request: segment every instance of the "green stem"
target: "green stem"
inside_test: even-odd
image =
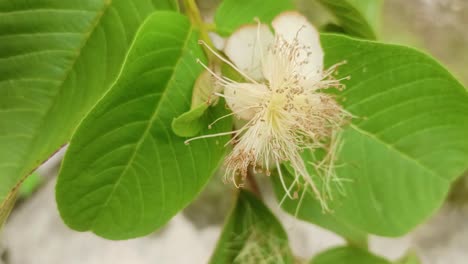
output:
[[[213,27],[209,24],[205,24],[203,20],[199,9],[195,1],[196,0],[184,0],[184,3],[187,15],[190,19],[192,23],[195,27],[199,29],[200,33],[200,37],[206,44],[212,48],[215,48],[208,34],[209,30]],[[217,61],[216,57],[207,47],[203,46],[204,49],[210,63]]]

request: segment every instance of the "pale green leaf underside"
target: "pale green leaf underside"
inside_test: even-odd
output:
[[[353,36],[369,39],[376,39],[376,31],[378,27],[382,4],[382,0],[342,0],[338,1],[334,0],[319,0],[319,2],[327,8],[336,18],[339,25],[343,28],[345,32]]]
[[[236,203],[224,226],[222,233],[210,262],[213,264],[227,264],[236,263],[240,264],[249,263],[293,263],[294,258],[288,244],[287,235],[279,222],[266,206],[252,194],[246,191],[240,191],[237,198]]]
[[[182,137],[193,137],[197,135],[206,125],[201,118],[203,117],[206,111],[209,107],[208,103],[203,103],[198,106],[184,113],[178,117],[173,120],[172,124],[172,128],[175,134]]]
[[[270,23],[276,15],[284,11],[293,10],[294,6],[291,0],[223,0],[215,14],[215,19],[217,32],[223,35],[228,35],[241,26],[247,24],[254,24],[257,17],[262,23]]]
[[[155,1],[149,0],[95,0],[75,1],[53,0],[0,0],[0,202],[10,195],[11,190],[28,174],[62,145],[68,141],[76,125],[109,87],[116,77],[128,48],[140,23],[156,8],[171,8],[175,6],[172,0]]]
[[[83,121],[74,135],[64,161],[57,185],[56,197],[61,216],[71,228],[81,231],[90,230],[101,236],[112,239],[124,239],[148,234],[164,224],[195,197],[215,170],[223,156],[225,138],[206,140],[198,140],[187,146],[182,138],[176,136],[171,129],[171,123],[174,118],[190,109],[192,86],[203,68],[195,61],[199,58],[203,60],[205,56],[197,42],[198,38],[187,18],[176,13],[166,12],[156,12],[147,19],[137,35],[136,39],[132,46],[119,79],[113,87]],[[226,119],[213,127],[212,133],[230,130],[229,120]],[[220,110],[224,112],[224,104],[216,109],[209,109],[207,116],[221,115]]]
[[[309,264],[391,264],[390,262],[380,257],[376,256],[369,252],[358,248],[348,247],[340,247],[338,248],[334,248],[321,253],[315,257],[313,259]]]
[[[340,67],[338,77],[351,76],[351,80],[345,82],[347,89],[339,95],[339,99],[346,99],[343,103],[344,107],[356,117],[343,133],[343,147],[338,160],[337,174],[343,181],[345,196],[335,194],[334,200],[330,202],[333,212],[331,217],[366,232],[388,236],[396,236],[404,234],[431,215],[442,203],[452,181],[462,174],[468,167],[468,96],[466,90],[439,64],[427,56],[409,48],[355,40],[346,37],[330,35],[322,35],[322,43],[326,56],[326,65],[330,66],[345,59],[348,63]],[[297,201],[287,201],[283,207],[291,213],[295,212]],[[318,206],[309,199],[307,203],[302,204],[302,210],[317,210]],[[338,232],[341,227],[327,227]]]
[[[213,96],[215,84],[212,76],[209,72],[205,70],[197,79],[193,88],[191,106],[190,110],[184,113],[178,117],[173,120],[172,124],[172,128],[175,134],[182,137],[193,137],[199,134],[199,133],[206,125],[202,117],[203,117],[206,111],[210,106],[211,104],[215,104],[214,95]]]

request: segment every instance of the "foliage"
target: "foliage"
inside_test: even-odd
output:
[[[64,160],[57,185],[57,199],[59,211],[67,224],[77,230],[91,230],[97,234],[112,239],[124,239],[148,234],[164,224],[175,214],[190,202],[207,182],[223,157],[222,138],[220,144],[215,144],[215,140],[201,140],[186,146],[183,138],[176,136],[171,130],[172,119],[190,108],[191,89],[202,68],[196,63],[196,59],[204,56],[197,42],[197,34],[184,16],[170,12],[155,12],[145,22],[140,29],[130,50],[121,73],[113,87],[81,123],[72,140]],[[225,122],[216,126],[226,131],[230,127],[229,122]],[[224,111],[218,107],[209,113],[218,115]]]
[[[231,77],[233,70],[221,50],[214,52],[207,34],[212,31],[226,37],[245,24],[270,23],[278,14],[296,9],[292,0],[223,0],[215,13],[213,25],[203,22],[194,0],[185,0],[183,9],[174,0],[97,0],[75,1],[43,0],[7,0],[0,2],[0,226],[5,221],[19,193],[28,196],[37,185],[37,178],[31,176],[22,189],[21,185],[32,172],[65,144],[69,143],[57,183],[56,200],[62,218],[69,227],[78,231],[90,231],[109,240],[128,239],[146,235],[165,225],[171,218],[195,199],[215,172],[221,169],[225,154],[229,150],[235,123],[212,75],[222,72],[231,79],[240,80],[245,76]],[[367,235],[374,234],[390,237],[404,235],[433,214],[442,204],[451,185],[468,167],[468,95],[464,87],[433,58],[412,48],[371,41],[377,38],[381,1],[319,0],[335,18],[340,35],[322,33],[320,37],[325,56],[325,68],[339,67],[333,78],[340,79],[347,88],[342,92],[330,92],[343,108],[354,116],[340,133],[341,143],[332,159],[335,165],[331,185],[323,181],[317,165],[325,156],[319,149],[301,154],[313,181],[317,181],[320,188],[327,188],[329,211],[325,210],[303,179],[295,187],[296,199],[287,198],[284,186],[293,184],[295,173],[287,161],[271,174],[276,195],[283,209],[298,218],[323,227],[343,236],[349,245],[324,251],[310,262],[314,264],[339,263],[390,263],[367,251]],[[210,263],[296,263],[285,229],[256,194],[241,190],[235,192],[236,202],[226,223]],[[248,186],[255,191],[254,169],[246,172]],[[417,256],[409,254],[398,263],[418,263]]]
[[[375,256],[364,250],[358,248],[348,247],[341,247],[337,248],[334,248],[321,253],[315,257],[310,263],[313,264],[334,264],[338,263],[355,264],[390,264],[390,262],[382,258]]]
[[[383,0],[344,0],[340,1],[330,0],[317,0],[330,11],[336,19],[338,24],[343,30],[346,33],[350,35],[366,39],[377,39],[377,31],[379,27],[380,10],[382,7]]]
[[[4,201],[15,196],[14,192],[25,178],[60,147],[68,142],[79,122],[114,82],[136,31],[145,18],[157,9],[172,9],[175,5],[170,0],[137,0],[133,1],[121,0],[99,0],[77,1],[47,0],[36,1],[20,0],[0,1],[0,157],[0,200]]]
[[[339,76],[352,76],[346,83],[346,90],[341,94],[344,107],[356,117],[342,133],[343,143],[338,160],[337,178],[342,184],[335,184],[334,200],[330,202],[333,213],[327,213],[321,219],[321,207],[315,203],[310,191],[306,193],[301,206],[295,200],[285,200],[284,207],[288,212],[295,213],[299,205],[299,216],[314,222],[325,222],[328,228],[336,221],[340,222],[340,226],[333,224],[335,231],[345,236],[342,225],[350,226],[364,232],[387,236],[398,236],[404,234],[431,215],[442,203],[452,182],[468,167],[468,142],[466,138],[468,131],[468,96],[463,86],[435,61],[427,56],[410,48],[353,39],[334,35],[322,35],[322,41],[326,54],[326,64],[331,65],[343,60],[348,62],[340,68]],[[282,189],[276,179],[277,190]],[[283,193],[278,192],[279,199],[283,197]],[[306,159],[311,160],[310,154]]]
[[[214,264],[229,263],[293,263],[293,259],[292,254],[287,243],[287,236],[281,225],[278,221],[265,205],[252,194],[246,191],[241,191],[237,196],[236,202],[231,214],[228,218],[221,235],[220,239],[210,262]]]

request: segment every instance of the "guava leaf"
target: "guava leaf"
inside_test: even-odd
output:
[[[302,193],[303,190],[299,190],[298,195],[300,200],[292,200],[286,197],[283,186],[278,175],[278,171],[274,171],[272,175],[273,187],[279,201],[282,201],[281,205],[283,209],[295,216],[296,218],[313,223],[331,231],[332,231],[346,239],[349,244],[360,246],[367,244],[368,236],[366,232],[352,225],[345,220],[337,217],[331,212],[325,212],[320,203],[316,200],[314,195],[309,188],[305,194]],[[294,178],[292,169],[287,166],[282,166],[281,170],[286,186],[291,186]],[[308,162],[314,160],[308,151],[303,154],[303,159]],[[313,172],[312,168],[308,166],[309,171]]]
[[[223,0],[215,14],[216,31],[222,35],[228,35],[244,24],[254,24],[257,17],[262,23],[269,23],[273,20],[275,16],[284,11],[294,9],[293,1],[289,0]]]
[[[374,255],[367,251],[362,249],[351,247],[340,247],[338,248],[333,248],[321,253],[313,258],[310,264],[336,264],[340,263],[347,264],[391,264],[389,261],[382,258]]]
[[[0,216],[7,209],[2,206],[12,204],[5,199],[15,197],[14,192],[22,181],[44,161],[69,140],[78,123],[115,80],[131,42],[139,25],[154,9],[173,9],[176,5],[173,0],[97,0],[75,1],[53,0],[8,0],[0,2],[0,203]]]
[[[136,36],[117,82],[82,122],[73,137],[63,163],[57,184],[56,196],[58,208],[65,223],[75,230],[84,231],[90,230],[100,236],[111,239],[125,239],[146,235],[165,224],[168,220],[195,198],[207,182],[223,157],[226,137],[196,140],[188,145],[184,144],[185,139],[177,136],[172,132],[171,123],[174,118],[190,109],[192,89],[196,79],[203,69],[195,60],[199,59],[204,60],[204,54],[197,42],[198,35],[186,17],[173,12],[161,12],[153,14],[145,21]],[[226,119],[215,125],[210,133],[229,131],[231,127],[230,120]],[[206,122],[225,113],[224,105],[220,103],[220,107],[209,109]]]
[[[236,263],[240,264],[247,263],[294,263],[294,258],[288,244],[287,235],[279,222],[266,206],[252,194],[246,191],[241,191],[238,195],[236,203],[231,213],[226,222],[214,253],[210,261],[211,264]]]
[[[319,0],[319,2],[329,10],[336,18],[338,23],[344,30],[347,34],[358,37],[368,39],[376,39],[377,36],[376,32],[378,28],[381,10],[383,1],[381,0],[342,0],[338,1],[334,0]]]
[[[348,64],[340,66],[337,78],[351,76],[350,81],[344,81],[347,89],[338,95],[338,100],[346,99],[342,104],[346,110],[356,116],[342,133],[343,145],[338,157],[336,171],[337,177],[341,180],[344,194],[340,193],[334,184],[334,199],[328,203],[332,211],[326,215],[364,232],[385,236],[401,236],[429,217],[442,204],[452,182],[468,168],[468,92],[451,74],[430,57],[413,49],[405,47],[358,40],[342,36],[324,34],[322,38],[322,44],[325,51],[325,61],[327,66],[346,60]],[[314,216],[320,208],[311,196],[302,201],[299,213]],[[283,206],[289,213],[294,213],[299,204],[297,200],[286,200]],[[278,197],[282,197],[284,193],[278,191]]]

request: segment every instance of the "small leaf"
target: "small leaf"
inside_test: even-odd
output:
[[[205,70],[197,79],[195,83],[192,95],[192,100],[191,109],[173,120],[172,124],[172,128],[175,134],[181,137],[192,137],[197,135],[201,131],[203,127],[207,127],[209,125],[201,119],[210,105],[217,103],[218,99],[213,95],[214,85],[211,74]]]
[[[294,258],[288,244],[287,235],[281,225],[275,217],[264,204],[250,193],[246,191],[240,191],[235,206],[224,227],[222,233],[210,262],[211,264],[236,263],[240,264],[249,263],[294,263]]]
[[[323,5],[337,18],[339,25],[343,28],[345,32],[353,36],[369,39],[376,39],[376,32],[379,22],[382,5],[383,0],[342,0],[338,1],[334,0],[318,0]]]
[[[348,64],[340,66],[338,78],[350,76],[350,80],[345,82],[346,90],[340,94],[338,100],[345,99],[343,106],[356,117],[343,132],[343,145],[337,161],[336,173],[343,186],[342,194],[335,186],[333,201],[328,201],[331,209],[330,217],[357,230],[384,236],[401,236],[429,217],[443,202],[452,182],[464,172],[468,167],[468,95],[464,87],[449,73],[435,61],[426,55],[410,48],[358,40],[336,35],[322,35],[322,45],[325,51],[325,62],[328,67],[339,62],[346,60]],[[308,192],[302,203],[298,214],[318,218],[320,208]],[[289,213],[294,213],[299,202],[288,200],[283,206]],[[278,197],[282,198],[282,194],[278,192]]]
[[[206,103],[202,103],[197,107],[186,112],[181,115],[173,120],[172,124],[172,128],[175,134],[181,137],[192,137],[197,135],[201,131],[203,127],[208,125],[201,120],[205,112],[210,106]]]
[[[293,1],[289,0],[223,0],[215,14],[215,20],[217,28],[217,32],[223,35],[229,35],[239,27],[242,25],[255,23],[255,18],[257,18],[263,23],[269,23],[273,20],[275,16],[284,11],[294,9]]]
[[[390,264],[390,262],[380,257],[376,256],[369,252],[362,249],[351,247],[341,247],[337,248],[334,248],[321,253],[315,257],[313,259],[310,263],[313,264]]]
[[[189,110],[191,103],[192,87],[203,68],[195,60],[204,60],[204,55],[198,42],[197,34],[186,17],[172,12],[155,12],[145,22],[138,32],[117,82],[82,122],[73,137],[65,157],[57,184],[56,198],[59,210],[64,221],[72,228],[79,231],[90,230],[99,235],[111,239],[125,239],[146,235],[165,224],[172,217],[194,199],[210,178],[222,159],[225,151],[223,145],[229,138],[223,137],[197,140],[186,146],[183,139],[172,133],[171,123],[174,118]],[[218,106],[207,112],[205,123],[225,113],[223,103]],[[226,119],[217,123],[212,132],[228,131],[231,127],[230,120]]]

